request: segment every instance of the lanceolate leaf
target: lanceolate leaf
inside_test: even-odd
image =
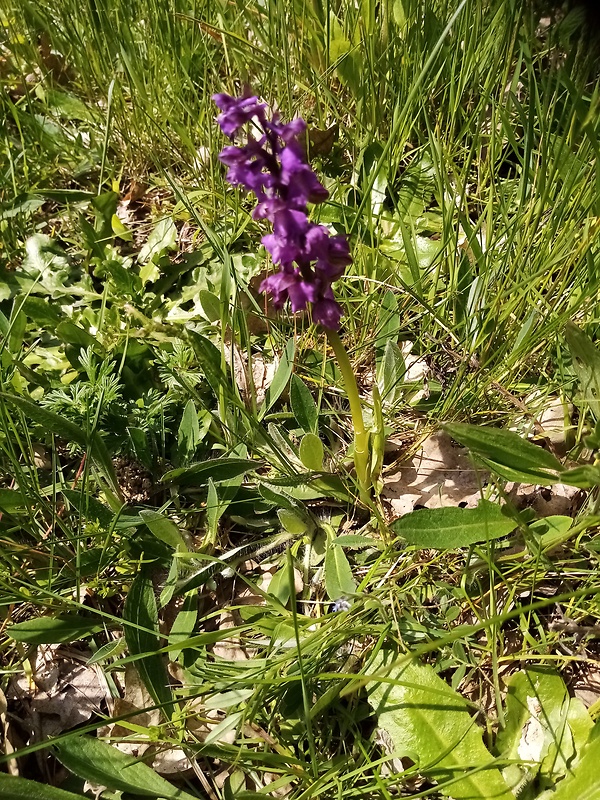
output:
[[[23,778],[10,775],[4,773],[0,773],[0,796],[5,800],[82,800],[82,795],[76,794],[30,780]]]
[[[424,548],[449,549],[461,547],[498,538],[508,534],[516,527],[516,522],[503,515],[501,508],[497,505],[483,499],[475,509],[468,509],[457,507],[418,510],[405,515],[391,524],[392,530],[410,544]]]
[[[141,761],[96,738],[81,735],[68,737],[53,745],[58,759],[69,771],[94,784],[106,786],[110,789],[136,795],[171,800],[198,800],[191,795],[177,788],[155,773],[151,768]],[[57,796],[56,800],[63,800]]]
[[[567,341],[573,360],[573,366],[579,380],[581,391],[590,408],[595,419],[600,421],[600,353],[590,338],[572,323],[567,325],[565,333]]]
[[[124,633],[130,655],[143,655],[135,663],[141,678],[151,696],[157,704],[166,704],[163,712],[169,716],[173,709],[173,699],[167,670],[162,656],[156,653],[160,648],[157,607],[153,584],[148,574],[141,572],[135,578],[127,595],[123,612],[124,621],[133,625],[124,624]]]
[[[291,337],[287,343],[282,354],[278,367],[272,382],[266,391],[264,402],[258,414],[260,420],[273,405],[280,396],[288,383],[292,372],[295,348],[294,341]]]
[[[489,468],[510,480],[519,480],[542,485],[548,485],[558,481],[563,468],[560,462],[548,451],[523,439],[515,432],[460,423],[452,423],[443,426],[450,436],[468,448],[476,456],[480,457]]]
[[[356,591],[356,584],[353,577],[351,567],[342,547],[336,545],[334,538],[328,541],[325,557],[325,585],[328,596],[333,601],[338,600],[351,595]]]
[[[460,800],[514,800],[514,796],[506,784],[499,769],[494,766],[494,759],[482,742],[482,732],[469,713],[465,700],[438,677],[432,667],[414,661],[397,668],[392,667],[395,656],[391,651],[383,651],[372,664],[372,673],[380,672],[397,682],[393,683],[372,682],[368,684],[369,701],[378,718],[378,726],[385,732],[395,756],[408,756],[419,765],[419,771],[439,783],[452,782],[439,787],[442,794]]]
[[[218,458],[196,463],[189,466],[169,471],[162,477],[162,481],[184,485],[201,486],[208,483],[209,478],[215,483],[232,479],[261,466],[261,462],[238,458]]]
[[[161,541],[175,549],[184,550],[188,549],[185,541],[177,525],[167,517],[151,509],[145,509],[140,511],[140,515],[152,533]]]
[[[600,800],[600,723],[596,723],[589,740],[584,750],[580,761],[573,771],[558,784],[556,792],[551,795],[552,800]]]
[[[46,616],[28,620],[11,626],[7,632],[13,640],[30,644],[44,644],[73,642],[102,630],[102,624],[95,620],[73,614],[68,616],[52,617]]]
[[[307,432],[317,433],[318,424],[318,410],[314,400],[310,391],[304,382],[296,375],[292,375],[290,386],[290,399],[292,410],[299,425]]]

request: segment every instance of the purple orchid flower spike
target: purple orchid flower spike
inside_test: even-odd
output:
[[[281,308],[289,299],[293,313],[303,310],[310,304],[314,321],[331,330],[339,330],[342,310],[335,299],[331,285],[352,261],[346,236],[338,234],[332,236],[326,226],[309,222],[307,204],[325,202],[329,194],[307,162],[301,139],[306,130],[306,123],[300,118],[282,124],[277,114],[267,119],[266,106],[255,96],[232,97],[226,94],[215,94],[213,99],[220,110],[217,120],[224,134],[232,140],[241,128],[252,122],[245,145],[226,146],[218,157],[228,167],[227,180],[233,185],[238,185],[255,195],[258,201],[253,213],[254,219],[267,219],[273,224],[273,232],[264,236],[262,241],[280,271],[261,282],[260,291],[272,294],[275,307]]]

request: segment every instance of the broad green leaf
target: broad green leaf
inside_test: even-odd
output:
[[[286,566],[285,566],[273,574],[268,586],[268,593],[277,599],[283,606],[287,605],[291,595],[291,590],[289,578],[289,572]]]
[[[199,299],[203,310],[208,320],[213,323],[220,320],[222,311],[222,305],[220,299],[212,292],[206,289],[202,289],[199,293]]]
[[[542,666],[532,666],[513,674],[509,679],[505,714],[507,726],[498,734],[497,749],[506,759],[520,759],[530,763],[521,769],[522,773],[530,771],[533,762],[535,771],[541,770],[548,780],[555,781],[565,774],[578,749],[582,747],[592,726],[591,719],[578,703],[571,703],[576,698],[570,698],[564,682],[560,675],[551,668]],[[514,774],[514,765],[510,768]]]
[[[261,467],[261,463],[253,460],[236,458],[219,458],[212,459],[169,471],[162,478],[162,482],[174,483],[185,486],[201,486],[207,484],[209,477],[215,483],[229,480]]]
[[[501,508],[497,505],[483,499],[475,509],[455,507],[416,510],[403,516],[391,524],[391,529],[410,544],[424,548],[451,549],[499,538],[508,534],[516,527],[516,522],[503,515]]]
[[[292,411],[300,427],[306,432],[316,433],[318,426],[318,410],[314,400],[310,391],[304,382],[297,375],[293,374],[291,378],[290,389],[290,400]]]
[[[47,298],[29,296],[24,301],[22,307],[23,312],[31,319],[39,325],[53,328],[63,319],[63,315],[56,306],[50,304]]]
[[[600,353],[591,339],[573,323],[569,323],[566,328],[565,335],[573,360],[573,366],[578,377],[582,394],[590,409],[596,421],[600,421]]]
[[[292,372],[295,349],[294,339],[290,338],[286,344],[272,382],[266,390],[264,402],[258,413],[258,418],[262,419],[280,396],[286,387],[290,379]]]
[[[208,710],[221,709],[228,709],[232,707],[240,705],[250,698],[255,692],[255,688],[245,689],[241,688],[219,693],[210,697],[203,701],[203,707]]]
[[[549,452],[523,439],[515,432],[460,423],[448,423],[442,427],[457,441],[468,448],[472,453],[482,459],[487,466],[500,475],[510,480],[518,480],[535,484],[548,485],[558,481],[563,468],[559,461]]]
[[[7,773],[0,773],[0,796],[4,800],[82,800],[82,795],[73,793],[31,780],[6,774]]]
[[[55,329],[57,335],[63,342],[76,345],[82,347],[91,347],[96,351],[103,350],[100,346],[97,338],[93,336],[81,326],[77,325],[69,320],[64,320],[57,325]]]
[[[379,362],[384,353],[388,340],[397,343],[401,326],[401,322],[396,295],[393,291],[387,290],[382,296],[377,318],[377,335],[374,342],[374,346],[377,356],[377,361]]]
[[[406,370],[404,359],[398,345],[388,338],[384,351],[384,355],[377,368],[377,384],[380,394],[382,403],[394,404],[398,399],[401,391],[401,382]]]
[[[301,509],[301,503],[290,494],[278,486],[262,482],[258,486],[259,494],[266,500],[276,506],[293,511]]]
[[[150,695],[157,704],[165,704],[162,712],[169,716],[173,713],[173,700],[168,673],[163,658],[157,652],[160,648],[160,637],[158,623],[158,613],[154,589],[150,576],[144,572],[140,572],[133,581],[126,598],[123,611],[124,633],[130,655],[143,656],[135,662],[139,674]]]
[[[327,544],[324,565],[325,588],[330,599],[334,601],[350,596],[356,592],[356,584],[353,577],[351,568],[343,548],[335,545],[335,539],[329,538]]]
[[[141,265],[152,261],[156,262],[166,251],[177,249],[177,229],[172,219],[167,216],[157,223],[146,243],[139,252],[138,261]]]
[[[27,215],[36,210],[44,204],[44,199],[34,194],[26,193],[21,193],[14,198],[7,206],[0,206],[0,221],[13,218],[22,214]]]
[[[53,747],[58,759],[65,767],[76,775],[95,784],[105,786],[113,790],[138,795],[169,800],[197,800],[197,798],[174,786],[154,772],[151,768],[141,761],[94,737],[74,735],[54,743]]]
[[[0,510],[6,513],[12,514],[26,511],[27,506],[25,498],[21,492],[17,490],[5,488],[0,488]]]
[[[48,107],[67,121],[78,120],[94,123],[97,119],[93,111],[97,111],[92,104],[89,106],[76,96],[67,92],[54,89],[45,89],[43,99]]]
[[[198,416],[193,400],[190,399],[186,404],[178,430],[178,450],[179,458],[185,462],[193,456],[201,440]]]
[[[192,636],[198,616],[198,598],[197,594],[191,593],[184,598],[183,606],[176,617],[171,628],[169,636],[169,645],[176,645],[180,642],[183,643],[189,640]],[[182,650],[173,649],[169,655],[171,660],[176,661]]]
[[[536,520],[529,524],[529,529],[536,533],[540,538],[540,546],[545,547],[552,546],[553,542],[558,543],[562,541],[565,535],[573,525],[574,521],[572,517],[557,515]]]
[[[277,509],[277,515],[283,528],[287,531],[293,534],[298,535],[305,533],[309,526],[306,517],[297,511],[286,508]]]
[[[229,392],[231,392],[229,378],[222,369],[221,360],[221,354],[218,349],[210,340],[193,330],[188,330],[187,333],[191,343],[201,365],[205,377],[214,393],[218,397],[222,388]]]
[[[581,759],[575,768],[563,780],[558,783],[556,790],[551,796],[551,800],[600,800],[600,723],[596,723],[594,734],[583,751]]]
[[[154,536],[169,546],[177,550],[188,550],[187,545],[177,525],[161,513],[151,509],[144,509],[139,512],[140,516]]]
[[[73,615],[52,617],[41,617],[14,624],[7,630],[7,634],[16,641],[32,644],[43,644],[73,642],[103,630],[103,625],[92,619]]]
[[[309,432],[304,435],[300,443],[299,452],[300,459],[302,463],[307,469],[315,471],[320,471],[323,467],[324,450],[323,445],[319,437],[315,434]]]
[[[225,510],[225,506],[219,500],[217,489],[213,480],[209,477],[208,482],[208,489],[206,509],[207,533],[211,540],[216,541],[219,520]]]
[[[385,651],[379,654],[372,665],[372,671],[393,679],[394,683],[371,682],[367,684],[370,704],[378,718],[378,727],[385,732],[391,743],[394,755],[401,757],[407,756],[417,763],[420,773],[440,783],[452,779],[450,784],[440,787],[441,794],[460,800],[515,800],[482,739],[482,731],[470,715],[466,701],[437,675],[431,666],[412,661],[400,667],[394,667],[394,653]]]
[[[90,657],[86,663],[89,665],[100,663],[110,658],[119,656],[126,650],[126,642],[123,636],[119,638],[108,642],[102,646]]]

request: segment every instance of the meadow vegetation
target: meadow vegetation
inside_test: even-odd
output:
[[[173,799],[442,797],[534,800],[600,798],[600,586],[598,582],[600,504],[600,164],[600,65],[581,9],[517,0],[67,0],[0,0],[0,133],[0,794],[9,800],[152,797]],[[368,440],[368,487],[355,470],[355,411],[348,403],[348,376],[311,312],[276,308],[259,287],[275,269],[261,240],[271,229],[244,191],[227,183],[214,94],[240,95],[248,89],[285,120],[306,119],[306,155],[329,197],[311,208],[312,220],[347,238],[353,262],[333,287],[343,312],[339,334],[356,378]]]

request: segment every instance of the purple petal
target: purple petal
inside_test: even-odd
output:
[[[232,139],[238,129],[255,117],[258,117],[259,121],[264,121],[265,117],[264,112],[266,104],[260,103],[258,97],[254,96],[235,98],[223,93],[213,95],[213,100],[222,113],[218,115],[217,121],[225,135]]]
[[[340,321],[342,314],[342,310],[338,303],[334,300],[322,299],[314,303],[312,307],[312,313],[313,321],[327,328],[334,330],[338,330],[340,326]]]

